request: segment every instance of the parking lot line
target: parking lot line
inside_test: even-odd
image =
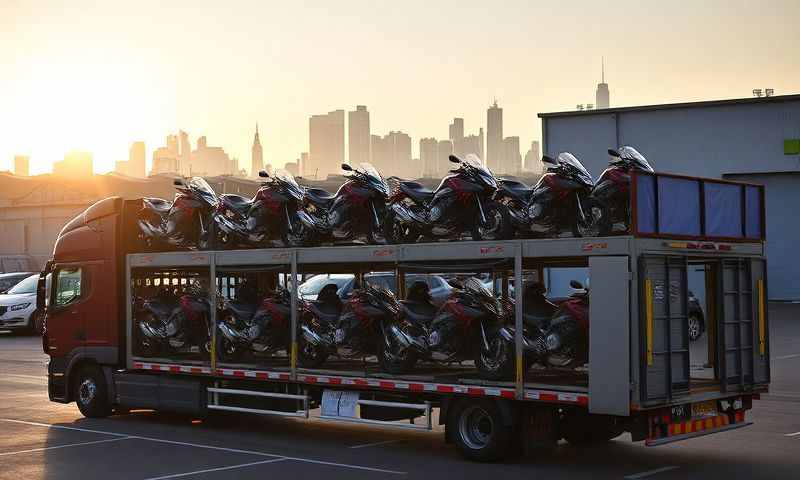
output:
[[[341,463],[298,457],[294,457],[277,454],[248,450],[235,449],[224,447],[162,439],[153,437],[124,434],[113,432],[103,431],[58,425],[12,419],[0,419],[0,421],[14,423],[58,429],[78,431],[92,433],[103,434],[162,443],[207,449],[269,457],[273,457],[307,463],[332,466],[350,469],[376,472],[381,473],[399,475],[404,475],[408,472],[390,470],[365,466]]]
[[[348,447],[348,448],[353,449],[357,449],[366,448],[374,446],[378,446],[388,444],[395,443],[399,441],[400,440],[385,440],[387,441],[374,442],[372,443],[356,445]]]
[[[633,480],[640,479],[652,476],[661,473],[662,473],[680,468],[677,466],[668,466],[648,471],[638,473],[630,475],[624,477],[624,479],[629,480]]]
[[[5,456],[26,453],[45,451],[64,448],[90,445],[111,442],[129,439],[132,437],[118,437],[116,438],[93,441],[84,442],[46,447],[37,448],[17,451],[11,452],[4,452],[0,453],[0,456]]]
[[[791,437],[800,436],[800,432],[795,432],[793,433],[785,434],[786,437]]]
[[[230,466],[206,469],[188,472],[149,478],[145,480],[164,480],[206,473],[215,472],[240,468],[278,462],[288,460],[285,458],[274,458],[272,459]]]

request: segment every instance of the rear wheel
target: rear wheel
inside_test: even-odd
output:
[[[483,462],[489,462],[499,460],[509,453],[512,435],[511,428],[505,425],[499,408],[495,402],[485,399],[466,399],[456,404],[453,412],[449,415],[447,427],[454,442],[463,456],[471,460]]]
[[[74,398],[81,413],[88,418],[100,418],[109,416],[114,411],[108,397],[108,387],[102,371],[97,365],[88,365],[83,367],[79,370],[74,382],[73,387]]]

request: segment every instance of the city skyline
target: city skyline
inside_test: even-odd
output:
[[[0,120],[0,170],[12,170],[14,155],[30,156],[30,174],[47,171],[72,148],[92,152],[96,172],[111,171],[127,154],[132,139],[156,146],[177,126],[191,132],[203,132],[237,158],[249,161],[254,122],[260,122],[265,161],[278,168],[308,148],[307,115],[334,110],[340,105],[367,105],[377,113],[371,119],[372,131],[388,132],[399,127],[413,138],[449,138],[447,126],[454,114],[468,125],[484,125],[486,103],[496,96],[505,108],[504,129],[520,137],[521,146],[541,138],[537,112],[572,110],[577,102],[594,100],[601,56],[605,57],[606,80],[613,91],[612,106],[622,106],[747,97],[753,88],[774,88],[777,95],[800,92],[800,66],[792,49],[800,40],[794,19],[800,17],[800,3],[779,0],[760,10],[747,3],[716,0],[693,6],[688,18],[682,1],[655,7],[628,0],[605,5],[580,0],[558,8],[515,0],[492,6],[476,1],[405,2],[389,7],[364,1],[320,2],[284,6],[244,0],[233,9],[210,2],[143,2],[134,9],[117,2],[71,2],[68,9],[60,2],[43,0],[35,3],[4,1],[0,7],[0,74],[6,94]],[[593,20],[583,28],[567,28],[583,17]],[[764,27],[753,36],[753,22]],[[486,22],[486,18],[503,18],[502,22]]]

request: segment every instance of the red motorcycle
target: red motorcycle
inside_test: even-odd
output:
[[[605,236],[617,233],[622,234],[628,233],[631,224],[630,213],[630,172],[634,170],[652,173],[653,169],[645,158],[631,146],[623,146],[616,150],[611,149],[607,151],[612,158],[607,169],[601,174],[592,191],[590,201],[593,220],[598,230],[599,235]]]
[[[291,342],[291,297],[289,291],[281,288],[259,299],[254,295],[225,302],[220,316],[221,320],[218,325],[217,348],[219,359],[223,361],[237,361],[247,352],[257,356],[263,356],[281,350],[289,350]]]

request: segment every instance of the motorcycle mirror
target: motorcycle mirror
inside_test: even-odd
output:
[[[461,160],[457,157],[454,155],[449,155],[449,161],[453,163],[461,163]]]
[[[544,163],[556,165],[559,163],[556,160],[551,157],[547,155],[544,155],[542,158],[542,162]]]
[[[608,149],[608,154],[614,157],[620,157],[620,153],[617,150],[613,149]]]
[[[348,164],[344,163],[341,165],[341,169],[345,171],[351,171],[353,170],[351,166]]]
[[[581,290],[585,288],[584,287],[579,281],[575,280],[571,280],[570,283],[570,287],[577,290]]]
[[[184,183],[182,179],[176,179],[178,178],[174,179],[173,184],[175,186],[184,186]]]
[[[262,170],[258,172],[259,177],[265,178],[269,178],[269,174],[266,171]]]

